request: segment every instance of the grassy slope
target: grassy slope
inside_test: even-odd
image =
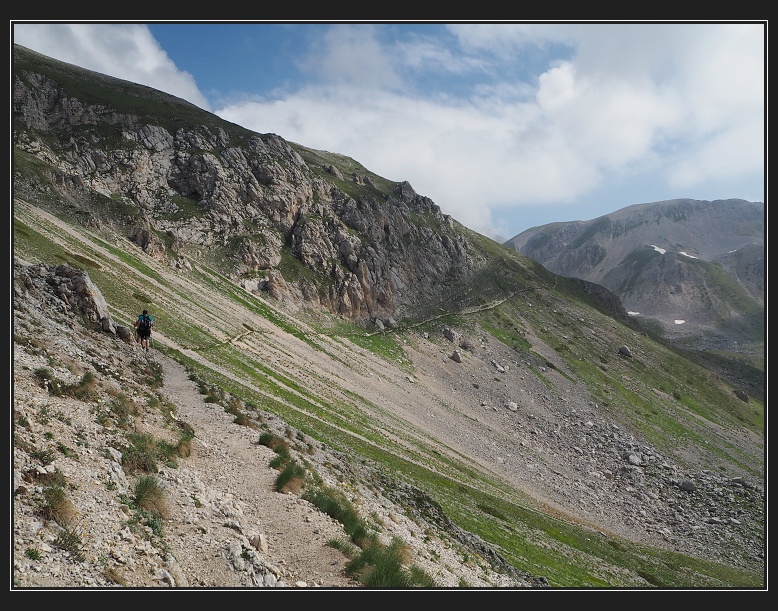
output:
[[[199,268],[180,282],[169,281],[134,245],[106,234],[98,235],[77,227],[69,235],[17,204],[14,208],[14,253],[30,262],[67,263],[86,270],[104,295],[117,322],[126,324],[148,303],[165,323],[165,334],[175,345],[159,346],[193,370],[198,377],[279,416],[311,437],[384,466],[392,473],[399,473],[434,498],[458,525],[492,543],[516,568],[545,577],[555,587],[632,587],[648,582],[658,587],[758,587],[764,578],[714,564],[597,535],[592,531],[534,510],[520,494],[463,459],[441,453],[398,421],[390,437],[359,413],[358,403],[370,403],[370,396],[356,396],[350,402],[318,380],[315,385],[285,375],[251,353],[246,342],[230,342],[231,338],[262,333],[260,323],[273,325],[318,348],[323,358],[346,360],[353,339],[393,364],[402,353],[402,336],[369,336],[339,321],[335,337],[322,335],[235,286],[213,270]],[[746,409],[738,401],[724,402],[706,372],[646,339],[640,339],[642,359],[631,362],[613,359],[595,340],[586,343],[566,341],[582,315],[600,325],[612,325],[625,343],[635,344],[634,332],[579,304],[572,312],[569,300],[539,283],[530,286],[534,308],[525,308],[517,297],[495,309],[469,317],[468,324],[480,324],[498,338],[511,326],[529,324],[587,384],[593,394],[638,426],[661,450],[683,439],[706,443],[721,459],[745,468],[760,462],[752,456],[737,456],[724,437],[714,438],[697,424],[698,415],[728,428],[743,426],[764,433],[764,405],[752,402]],[[652,390],[659,388],[668,394],[664,399]],[[681,397],[682,407],[678,408],[673,393]],[[528,350],[518,342],[514,349]],[[195,286],[198,299],[191,298]]]

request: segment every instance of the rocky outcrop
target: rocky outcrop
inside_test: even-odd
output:
[[[623,321],[628,318],[628,314],[619,298],[613,293],[601,285],[576,278],[571,280],[581,291],[589,297],[604,311],[613,317]]]
[[[47,299],[49,307],[54,307],[62,313],[85,318],[103,331],[117,335],[117,327],[111,319],[108,306],[102,294],[85,272],[65,264],[57,266],[52,270],[47,265],[25,266],[15,258],[13,274],[14,307],[19,308],[19,300],[29,299],[31,295],[39,295]],[[45,290],[44,285],[49,285],[51,289]],[[54,298],[48,297],[53,292]]]
[[[310,166],[292,145],[276,134],[254,134],[178,99],[105,76],[91,73],[89,98],[73,83],[88,77],[82,69],[58,63],[58,71],[46,71],[46,58],[16,45],[13,89],[14,147],[51,169],[56,196],[70,201],[94,223],[123,223],[127,237],[153,258],[209,262],[239,281],[259,276],[263,281],[254,283],[283,298],[285,285],[312,306],[325,308],[361,323],[376,317],[403,317],[440,299],[452,284],[463,281],[486,261],[471,246],[466,238],[430,199],[417,194],[407,181],[380,192],[374,180],[331,164]],[[157,112],[137,112],[134,97],[147,98],[149,107],[159,104]],[[25,196],[39,205],[51,205],[31,187]],[[124,90],[130,102],[123,108],[113,91]],[[347,194],[340,186],[348,175],[357,176]],[[19,176],[19,189],[24,190],[25,177]]]

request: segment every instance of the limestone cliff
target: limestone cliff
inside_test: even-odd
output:
[[[291,144],[278,135],[253,133],[167,94],[58,62],[16,45],[14,49],[13,102],[15,193],[42,205],[68,210],[92,226],[114,226],[149,255],[187,270],[196,260],[207,259],[244,286],[269,291],[278,299],[325,308],[358,322],[404,316],[437,303],[486,263],[487,257],[472,246],[464,228],[442,212],[429,198],[417,194],[408,182],[388,182],[346,157]],[[42,194],[38,185],[42,177],[47,186]]]

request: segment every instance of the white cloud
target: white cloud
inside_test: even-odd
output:
[[[161,90],[185,99],[204,109],[209,110],[208,101],[200,92],[191,74],[179,70],[151,34],[145,25],[125,24],[88,24],[47,23],[43,24],[13,24],[13,42],[29,48],[38,52],[84,68]]]
[[[668,180],[671,185],[689,190],[706,183],[718,184],[745,176],[751,176],[758,181],[760,174],[759,170],[764,165],[764,125],[757,121],[749,121],[745,119],[744,124],[722,129],[720,133],[712,133],[697,147],[688,150],[683,158],[678,159],[677,163],[668,169]],[[722,194],[722,198],[728,195]]]
[[[336,25],[327,31],[323,38],[315,44],[307,59],[300,62],[300,66],[313,80],[334,84],[354,85],[366,89],[389,89],[401,86],[402,80],[395,72],[393,62],[376,37],[375,26],[364,25],[354,26]]]

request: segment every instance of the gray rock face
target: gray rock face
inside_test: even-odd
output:
[[[415,309],[440,299],[449,289],[450,278],[467,278],[486,262],[431,200],[416,193],[407,181],[379,190],[374,179],[332,162],[310,164],[287,142],[275,134],[254,134],[157,91],[155,95],[189,119],[148,115],[138,116],[132,108],[115,108],[115,96],[108,97],[121,80],[95,78],[90,99],[64,78],[60,81],[33,69],[19,69],[13,87],[15,148],[51,166],[58,177],[55,187],[96,222],[125,223],[127,236],[152,258],[195,261],[209,256],[232,267],[226,271],[240,280],[263,274],[267,282],[257,283],[278,298],[299,298],[359,322],[405,316]],[[287,267],[281,270],[284,250],[312,273],[289,275]],[[106,87],[106,102],[97,101],[102,81]],[[112,208],[118,201],[125,208],[119,219]],[[345,182],[353,183],[346,193],[340,185]],[[17,58],[25,53],[17,46]]]
[[[37,286],[40,293],[42,285],[49,285],[52,291],[59,299],[57,307],[72,314],[81,316],[93,323],[103,331],[117,335],[118,329],[111,319],[108,305],[100,291],[94,284],[86,272],[74,268],[66,264],[56,266],[53,270],[45,265],[34,266],[25,271],[18,260],[14,260],[14,300],[26,299],[28,294],[20,291],[18,286],[25,286],[28,290]],[[122,330],[120,337],[124,334]]]

